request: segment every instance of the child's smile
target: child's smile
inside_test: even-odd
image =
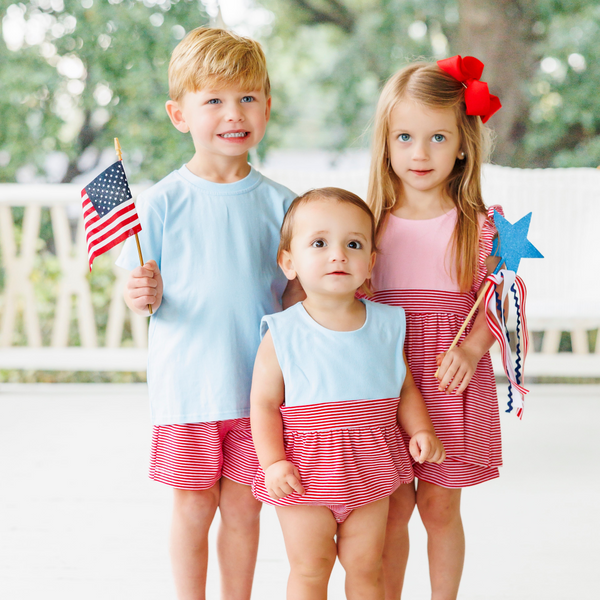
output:
[[[205,174],[215,162],[224,158],[233,163],[246,165],[247,152],[258,144],[263,137],[270,114],[271,99],[266,97],[263,90],[248,90],[235,87],[224,87],[215,89],[204,89],[193,92],[187,92],[179,102],[168,102],[171,118],[175,126],[182,132],[190,132],[195,146],[196,154],[188,166],[193,172]]]
[[[232,130],[221,133],[218,133],[217,136],[221,138],[229,141],[233,143],[242,143],[250,134],[250,132],[246,130]]]

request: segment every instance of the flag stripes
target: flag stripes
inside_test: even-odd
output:
[[[142,230],[133,199],[125,202],[103,217],[99,217],[84,188],[82,192],[82,206],[88,253],[88,261],[91,270],[94,259],[98,256],[106,252],[132,235]]]
[[[82,208],[88,255],[89,268],[91,272],[93,262],[96,257],[106,252],[129,237],[141,231],[141,226],[121,162],[117,161],[96,178],[81,191]]]

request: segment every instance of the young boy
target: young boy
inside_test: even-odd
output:
[[[285,289],[287,299],[294,295],[277,265],[276,256],[282,219],[295,194],[262,176],[247,163],[248,151],[262,140],[271,109],[270,87],[264,54],[257,43],[222,30],[200,28],[190,32],[174,50],[169,67],[169,99],[165,108],[176,130],[191,134],[195,149],[193,159],[142,194],[138,206],[143,229],[139,237],[147,263],[140,268],[135,243],[129,238],[116,264],[132,270],[125,292],[125,301],[136,314],[149,315],[148,305],[153,306],[149,332],[148,381],[153,425],[150,477],[175,488],[170,555],[179,599],[205,599],[209,528],[218,506],[221,516],[218,544],[222,598],[249,599],[257,553],[260,503],[253,498],[250,487],[258,466],[249,424],[249,398],[253,363],[260,340],[259,327],[262,316],[280,310]]]

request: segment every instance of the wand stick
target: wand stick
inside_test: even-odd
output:
[[[451,344],[446,353],[451,351],[455,347],[478,307],[485,295],[491,284],[491,282],[487,280],[486,284],[479,295],[472,308]],[[437,378],[439,370],[439,366],[434,375]]]
[[[134,233],[135,237],[140,264],[143,268],[144,262],[141,247],[137,233]],[[118,159],[118,160],[122,162],[122,152],[120,144],[118,138],[114,138],[115,149]],[[148,305],[149,311],[151,315],[153,314],[152,307],[149,303]]]

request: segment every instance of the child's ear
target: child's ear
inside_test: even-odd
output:
[[[377,256],[376,252],[372,252],[371,255],[369,264],[368,275],[368,279],[372,278],[371,277],[372,271],[374,267],[376,260]]]
[[[279,265],[288,280],[292,281],[297,277],[297,273],[294,267],[292,257],[290,252],[284,250],[281,254],[279,261]]]
[[[168,100],[165,105],[166,111],[171,121],[175,128],[181,132],[185,133],[189,132],[189,127],[186,122],[183,114],[182,109],[178,102],[172,100]]]
[[[267,99],[266,104],[266,109],[265,118],[266,122],[268,122],[270,118],[271,107],[272,103],[272,98],[270,95]]]

